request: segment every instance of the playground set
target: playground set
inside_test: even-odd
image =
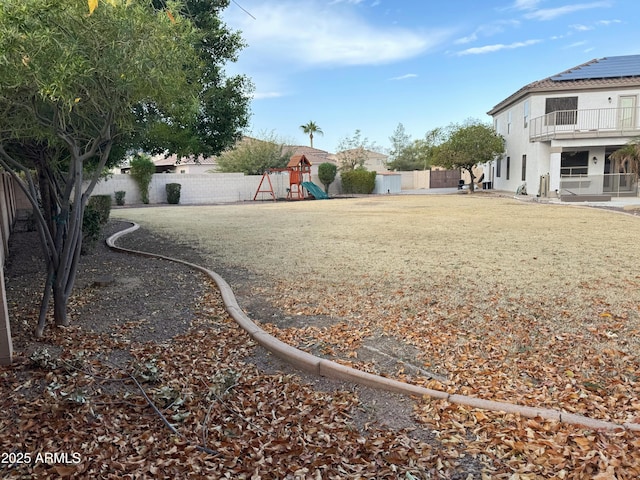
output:
[[[305,155],[292,156],[286,168],[275,168],[266,170],[263,175],[253,200],[255,201],[261,193],[270,195],[275,202],[277,199],[271,179],[271,174],[275,173],[288,172],[289,176],[289,185],[286,198],[288,200],[321,199],[328,198],[327,194],[319,187],[311,181],[311,162],[307,159]]]

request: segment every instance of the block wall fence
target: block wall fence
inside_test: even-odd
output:
[[[180,204],[188,205],[193,204],[213,204],[252,201],[262,180],[262,175],[245,175],[241,173],[174,174],[153,174],[149,190],[149,204],[160,204],[167,203],[166,184],[171,183],[177,183],[181,184]],[[115,203],[115,191],[125,191],[125,204],[133,205],[142,203],[138,186],[131,176],[127,174],[115,174],[110,177],[99,182],[91,195],[111,195]],[[401,186],[402,190],[419,189],[428,189],[430,182],[430,171],[413,171],[411,172],[401,172]],[[273,188],[277,198],[283,198],[287,196],[288,180],[288,173],[273,173],[270,177]],[[342,193],[342,186],[339,174],[330,186],[329,195],[338,195]],[[256,200],[270,200],[271,196],[265,193],[260,193]],[[324,189],[317,175],[312,175],[312,182]],[[268,185],[265,180],[260,190],[268,189]]]
[[[245,175],[241,173],[176,174],[169,173],[165,174],[154,174],[149,189],[149,204],[160,204],[167,203],[166,187],[167,183],[177,183],[181,185],[180,204],[205,204],[228,203],[247,201],[252,201],[259,186],[261,190],[269,189],[266,179],[260,187],[263,175]],[[91,195],[111,195],[115,203],[115,191],[125,191],[125,204],[133,205],[142,203],[139,189],[137,184],[129,174],[116,174],[99,182]],[[275,173],[269,176],[277,198],[286,197],[288,185],[288,173]],[[341,185],[338,177],[330,186],[330,195],[341,194]],[[270,200],[271,196],[266,193],[259,193],[257,199]],[[324,189],[317,176],[312,176],[312,181]]]

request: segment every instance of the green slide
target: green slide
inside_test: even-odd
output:
[[[314,196],[315,199],[327,199],[329,198],[327,194],[318,186],[312,182],[303,182],[302,185],[305,189],[306,188],[309,193]]]

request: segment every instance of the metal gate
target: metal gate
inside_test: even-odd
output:
[[[430,170],[430,188],[450,188],[457,187],[460,179],[461,179],[460,170]]]

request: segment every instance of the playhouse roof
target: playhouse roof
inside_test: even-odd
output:
[[[306,165],[310,166],[312,165],[305,155],[297,155],[291,157],[289,162],[286,167],[296,167],[302,165]]]

